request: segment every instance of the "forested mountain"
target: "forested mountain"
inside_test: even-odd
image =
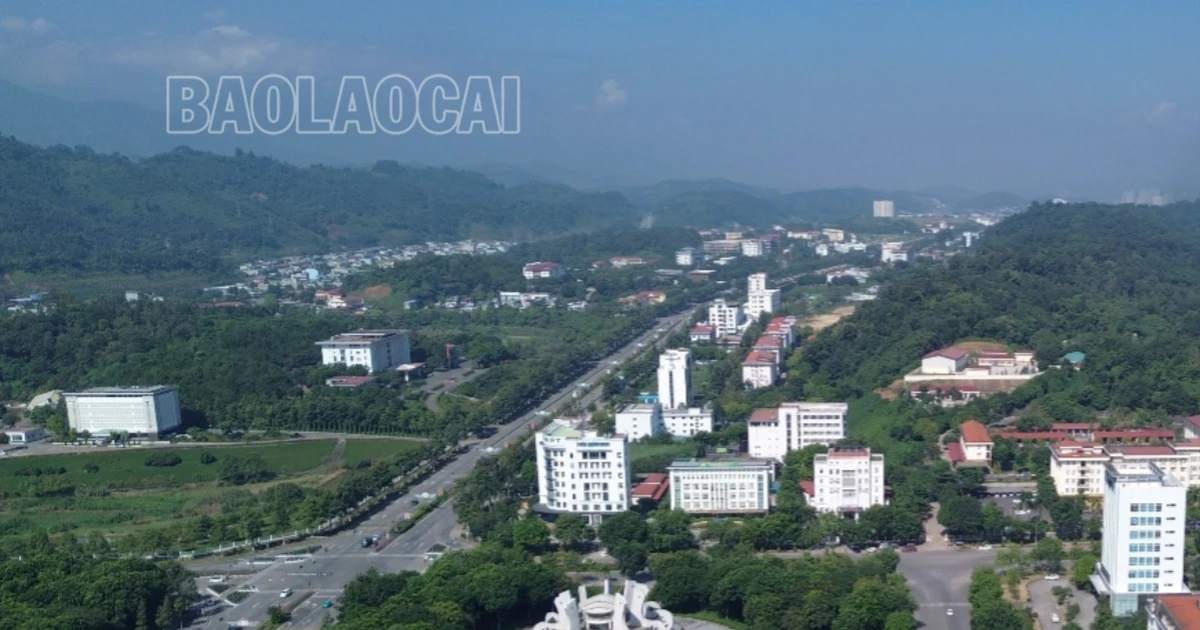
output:
[[[995,226],[974,250],[945,266],[914,268],[883,289],[878,301],[864,304],[855,314],[808,345],[798,360],[796,376],[805,380],[808,394],[840,399],[857,397],[887,385],[918,365],[923,353],[969,338],[981,338],[1034,349],[1043,365],[1056,364],[1068,350],[1087,353],[1083,370],[1054,370],[1011,395],[984,399],[975,413],[994,405],[1023,405],[1037,398],[1041,410],[1055,419],[1087,418],[1094,411],[1114,408],[1151,410],[1171,414],[1200,412],[1200,203],[1192,201],[1159,208],[1093,205],[1038,205]]]
[[[667,180],[653,184],[622,189],[621,192],[633,203],[638,206],[653,209],[677,196],[698,193],[740,193],[754,197],[768,199],[783,195],[779,191],[741,183],[721,178],[712,178],[701,180]]]
[[[932,211],[935,206],[932,198],[900,191],[886,192],[861,188],[841,188],[816,190],[769,196],[758,196],[744,189],[690,191],[644,204],[642,208],[655,216],[656,224],[702,226],[739,224],[761,226],[794,221],[836,221],[851,218],[872,216],[873,200],[890,199],[895,201],[895,212],[918,213]]]
[[[100,155],[84,147],[41,148],[0,137],[0,272],[94,271],[127,272],[216,269],[231,255],[264,255],[469,238],[532,239],[540,236],[621,225],[633,225],[640,216],[619,193],[584,193],[558,184],[534,183],[506,188],[479,174],[451,169],[404,167],[395,162],[379,162],[369,170],[318,166],[301,168],[246,152],[224,157],[183,148],[135,162],[117,155]]]

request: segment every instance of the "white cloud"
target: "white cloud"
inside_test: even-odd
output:
[[[249,32],[235,25],[220,25],[207,30],[205,33],[229,37],[246,37],[250,35]]]
[[[18,16],[6,16],[0,19],[0,28],[10,32],[40,34],[47,32],[53,26],[46,19],[40,17],[30,21]]]
[[[223,9],[217,9],[217,10],[203,13],[204,18],[209,21],[218,24],[224,24],[229,18],[229,14],[227,10]]]
[[[596,104],[602,107],[613,108],[618,108],[626,104],[628,100],[628,94],[626,89],[622,87],[618,81],[614,79],[609,79],[602,82],[597,90],[596,97]]]
[[[1171,119],[1174,115],[1179,105],[1174,102],[1160,102],[1146,117],[1146,121],[1151,123],[1164,122]]]

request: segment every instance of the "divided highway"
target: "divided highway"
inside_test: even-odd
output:
[[[248,598],[196,622],[192,627],[210,630],[224,630],[231,625],[254,626],[266,620],[268,607],[288,604],[290,599],[313,593],[293,610],[289,628],[320,628],[325,615],[335,616],[336,606],[323,608],[324,601],[336,601],[345,585],[358,575],[373,567],[381,572],[422,571],[429,564],[424,555],[435,545],[454,546],[452,535],[456,521],[452,497],[379,552],[361,546],[362,538],[374,535],[385,536],[392,526],[415,510],[414,501],[450,489],[455,481],[467,475],[480,459],[502,446],[528,437],[530,422],[578,396],[583,407],[601,397],[600,383],[614,365],[624,363],[689,321],[698,306],[681,313],[660,319],[654,328],[642,334],[618,351],[598,362],[596,367],[561,389],[528,414],[501,427],[495,435],[480,442],[361,524],[358,529],[312,540],[312,545],[322,545],[321,550],[302,560],[278,561],[250,575],[232,575],[256,569],[245,560],[195,563],[188,567],[202,576],[229,574],[227,595],[244,586],[256,589]],[[201,589],[208,585],[207,579],[201,578]]]

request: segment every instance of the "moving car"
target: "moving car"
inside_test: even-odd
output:
[[[361,543],[361,547],[365,548],[370,547],[373,543],[373,541],[368,537],[362,539]]]
[[[322,607],[323,608],[330,608],[334,605],[332,600],[327,600],[323,602]]]
[[[953,609],[947,609],[947,616],[953,616]]]
[[[285,588],[280,594],[280,598],[286,598],[290,596],[292,594],[293,590],[290,588]]]

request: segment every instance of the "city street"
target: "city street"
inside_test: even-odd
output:
[[[927,550],[922,546],[921,551],[914,553],[901,553],[899,571],[906,577],[909,587],[918,606],[916,617],[925,630],[968,630],[970,626],[970,609],[967,598],[972,571],[977,567],[992,563],[996,556],[995,551],[983,552],[971,547],[960,550]],[[953,616],[947,615],[947,609],[953,609]]]
[[[529,423],[542,417],[541,411],[552,409],[575,398],[585,407],[601,396],[600,382],[614,362],[622,363],[648,349],[682,323],[690,321],[694,308],[661,320],[656,326],[597,364],[595,368],[558,391],[535,410],[504,426],[492,437],[482,441],[368,519],[354,531],[345,531],[330,537],[312,539],[312,545],[322,545],[322,549],[304,561],[278,561],[249,576],[231,577],[225,596],[240,588],[258,589],[244,600],[192,626],[209,630],[224,630],[231,624],[256,625],[266,619],[268,607],[285,604],[311,590],[313,595],[297,607],[288,628],[319,628],[325,615],[335,616],[337,607],[321,608],[324,601],[335,600],[349,581],[372,567],[384,572],[407,570],[422,571],[426,566],[425,553],[435,545],[451,545],[456,522],[452,498],[378,552],[362,548],[363,537],[375,535],[384,537],[392,525],[405,518],[415,509],[411,502],[423,493],[435,494],[451,488],[454,482],[468,474],[489,448],[500,448],[529,436]],[[192,564],[188,567],[203,577],[254,568],[245,559],[232,562],[205,562]],[[590,388],[586,394],[578,395],[580,382],[586,382]],[[288,589],[293,589],[289,597],[280,596]]]

